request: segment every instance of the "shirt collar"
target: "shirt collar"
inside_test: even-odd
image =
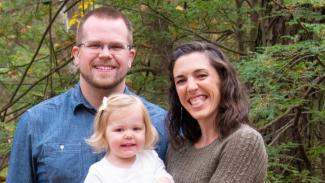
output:
[[[72,89],[72,93],[73,97],[72,103],[74,110],[75,113],[77,109],[82,108],[86,108],[86,109],[95,111],[97,110],[93,108],[83,95],[81,91],[80,85],[79,81]],[[135,95],[134,93],[129,90],[127,86],[126,86],[123,92],[124,94],[131,95]]]
[[[79,81],[74,87],[73,89],[72,87],[72,97],[73,95],[72,105],[74,109],[74,111],[75,113],[77,109],[81,108],[85,108],[91,110],[95,110],[85,98],[82,94],[80,86],[80,85]]]

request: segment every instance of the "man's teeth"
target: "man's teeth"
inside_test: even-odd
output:
[[[113,68],[114,67],[102,66],[98,66],[95,68],[102,70],[112,70]]]

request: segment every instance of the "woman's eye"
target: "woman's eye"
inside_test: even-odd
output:
[[[175,83],[178,84],[183,84],[185,81],[185,79],[179,79],[178,81],[177,79]]]
[[[202,74],[198,75],[199,80],[200,79],[203,79],[207,77],[207,74]]]

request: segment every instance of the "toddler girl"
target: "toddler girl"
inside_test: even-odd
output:
[[[108,98],[104,97],[103,102],[96,114],[94,125],[94,133],[90,138],[86,140],[93,148],[97,152],[106,152],[104,158],[98,162],[94,163],[90,168],[85,180],[85,183],[109,182],[120,183],[174,183],[172,177],[166,172],[164,164],[153,149],[158,137],[156,130],[151,123],[149,115],[147,110],[139,98],[130,95],[120,94],[114,94]]]

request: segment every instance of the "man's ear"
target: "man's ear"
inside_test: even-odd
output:
[[[128,68],[130,69],[132,66],[132,62],[134,61],[129,60],[128,63]]]
[[[132,64],[135,58],[136,54],[136,50],[133,48],[132,48],[129,53],[128,68],[130,69],[132,66]]]
[[[77,67],[79,64],[79,54],[80,48],[76,46],[74,46],[71,51],[71,54],[74,58],[74,63]]]

